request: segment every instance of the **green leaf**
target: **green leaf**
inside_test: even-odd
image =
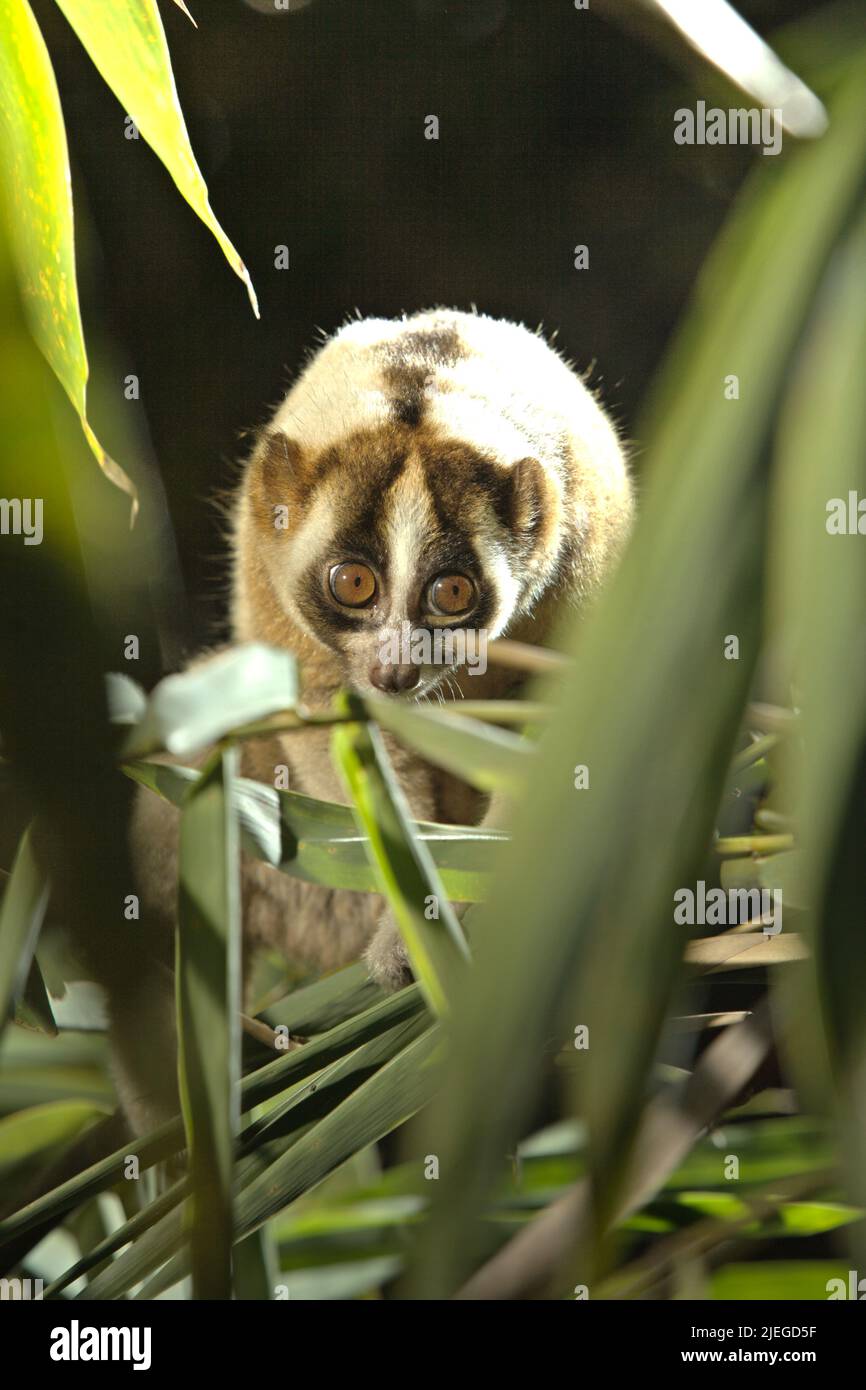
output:
[[[405,942],[414,973],[434,1014],[446,1011],[451,979],[460,965],[470,959],[463,931],[451,906],[433,860],[424,842],[414,836],[407,806],[376,729],[358,724],[339,725],[332,734],[332,754],[351,794],[360,828],[368,833],[367,849],[381,889],[387,900]],[[436,919],[428,919],[427,906],[435,905]]]
[[[387,999],[360,1017],[251,1074],[242,1082],[242,1103],[245,1110],[281,1097],[260,1116],[247,1124],[240,1137],[236,1187],[240,1190],[247,1186],[306,1129],[331,1110],[427,1026],[419,991],[415,985]],[[184,1231],[177,1206],[186,1189],[177,1183],[166,1195],[118,1231],[90,1258],[78,1263],[63,1279],[64,1285],[152,1227],[154,1231],[123,1262],[113,1265],[104,1292],[93,1296],[115,1297],[152,1271],[181,1245]],[[46,1207],[56,1216],[58,1207],[49,1197],[27,1209],[24,1230],[46,1217]],[[107,1182],[106,1165],[98,1165],[103,1187],[117,1180],[126,1150],[113,1155],[113,1174]],[[155,1136],[138,1146],[142,1167],[155,1160]],[[22,1225],[20,1213],[11,1219],[11,1234]],[[187,1263],[183,1259],[181,1273],[186,1273]],[[5,1234],[5,1223],[0,1223],[0,1233]]]
[[[519,1132],[550,1034],[586,1023],[592,1040],[579,1081],[582,1111],[590,1125],[596,1237],[615,1208],[683,946],[672,926],[672,892],[697,878],[745,704],[759,642],[765,485],[758,463],[789,358],[807,315],[818,278],[859,197],[866,154],[866,91],[862,57],[856,58],[836,94],[828,135],[771,168],[761,160],[706,267],[639,436],[645,443],[642,507],[633,541],[608,592],[558,644],[576,661],[558,686],[559,707],[543,737],[513,828],[513,873],[504,874],[472,922],[477,969],[455,1001],[452,1071],[429,1120],[445,1176],[435,1196],[435,1214],[419,1243],[415,1292],[447,1297],[474,1262],[483,1234],[472,1221],[486,1204],[496,1166]],[[736,405],[725,397],[725,377],[734,372],[744,385]],[[572,771],[578,763],[590,768],[590,788],[575,792]],[[739,633],[740,660],[724,660],[724,639]],[[502,1098],[479,1132],[477,1119],[491,1093]]]
[[[369,977],[366,967],[361,963],[355,963],[310,984],[294,990],[283,999],[262,1009],[260,1017],[274,1029],[279,1023],[288,1029],[290,1034],[298,1034],[304,1037],[323,1032],[359,1014],[371,1004],[382,1000],[382,991]]]
[[[65,129],[54,75],[47,50],[27,0],[0,0],[0,163],[8,229],[24,308],[34,337],[79,415],[87,441],[105,475],[133,499],[133,519],[138,507],[136,488],[126,474],[101,446],[88,421],[86,398],[89,371],[80,313],[76,277],[70,173]]]
[[[239,1241],[234,1249],[233,1258],[234,1279],[233,1284],[235,1298],[241,1300],[267,1300],[273,1298],[275,1286],[279,1281],[276,1249],[268,1226],[263,1226],[257,1231]]]
[[[168,171],[181,194],[214,236],[233,270],[245,284],[254,313],[258,316],[258,305],[250,276],[240,256],[218,222],[210,206],[206,184],[194,157],[176,89],[169,51],[156,0],[137,0],[133,3],[105,5],[101,0],[56,0],[102,76]]]
[[[104,1037],[62,1032],[55,1038],[20,1028],[7,1029],[0,1045],[0,1111],[8,1112],[33,1104],[59,1100],[88,1100],[99,1103],[110,1102],[114,1092],[106,1073],[106,1047]]]
[[[722,864],[720,870],[720,885],[727,891],[738,889],[752,890],[757,889],[772,893],[778,891],[782,893],[782,912],[787,908],[801,908],[806,906],[806,886],[804,881],[802,855],[795,850],[771,855],[731,860]]]
[[[295,659],[288,653],[256,642],[239,647],[231,648],[179,674],[165,677],[152,692],[142,719],[129,736],[123,755],[133,758],[162,748],[179,757],[202,749],[242,723],[294,707],[297,699],[297,673]],[[115,707],[132,708],[128,687],[115,683],[114,690]]]
[[[240,1049],[240,908],[239,837],[230,789],[236,753],[228,749],[214,760],[193,788],[182,812],[180,838],[176,984],[178,1001],[179,1069],[182,1108],[187,1138],[191,1192],[189,1216],[194,1296],[198,1298],[228,1298],[231,1292],[232,1201],[231,1190],[234,1161],[234,1139],[239,1123],[237,1091]]]
[[[385,1135],[416,1112],[432,1093],[435,1079],[434,1059],[442,1043],[438,1031],[435,1027],[424,1032],[390,1060],[308,1133],[303,1136],[240,1195],[237,1206],[238,1229],[242,1234],[257,1227],[319,1181],[347,1158]]]
[[[267,1177],[288,1154],[288,1148],[299,1150],[311,1183],[328,1174],[343,1158],[334,1156],[335,1146],[327,1141],[329,1118],[338,1111],[344,1116],[336,1131],[355,1153],[388,1132],[387,1117],[399,1115],[395,1123],[411,1114],[423,1067],[415,1065],[389,1072],[388,1063],[408,1053],[424,1023],[416,1020],[390,1029],[345,1056],[289,1096],[266,1121],[254,1121],[245,1132],[245,1143],[252,1138],[256,1147],[245,1154],[237,1166],[236,1238],[243,1238],[261,1223],[241,1219],[241,1203],[247,1190],[256,1188],[255,1209],[266,1199],[284,1204]],[[168,1273],[172,1281],[185,1273],[187,1265],[179,1213],[175,1209],[160,1218],[159,1222],[90,1283],[84,1298],[116,1298],[172,1257],[174,1268]],[[382,1098],[381,1087],[368,1089],[382,1070],[388,1072],[387,1097]],[[429,1028],[420,1040],[436,1037]],[[430,1084],[426,1071],[421,1079]],[[355,1097],[363,1091],[360,1105]]]
[[[862,385],[866,368],[866,204],[862,204],[847,239],[830,264],[812,323],[783,403],[775,500],[778,524],[773,570],[779,653],[784,654],[783,678],[798,683],[802,739],[790,743],[782,770],[785,792],[799,824],[801,899],[809,904],[804,926],[812,957],[805,976],[791,981],[781,998],[801,1088],[817,1107],[834,1106],[845,1149],[853,1197],[866,1206],[866,1026],[863,1009],[866,969],[862,849],[863,806],[866,795],[866,665],[862,658],[866,613],[866,541],[861,533],[850,534],[849,503],[866,496],[866,404]],[[834,534],[828,528],[835,498],[842,508],[848,533]],[[861,1225],[855,1234],[859,1259],[866,1258],[866,1238]],[[860,132],[866,124],[866,102],[860,101]],[[860,64],[860,87],[866,87],[866,63]]]
[[[316,1077],[315,1085],[319,1091],[328,1089],[317,1075],[352,1055],[360,1066],[364,1057],[378,1056],[374,1043],[424,1014],[424,1004],[416,985],[387,997],[355,1017],[350,1018],[308,1044],[271,1062],[244,1078],[241,1084],[241,1105],[245,1111],[295,1087],[312,1075]],[[118,1182],[123,1174],[123,1164],[129,1150],[127,1145],[0,1222],[0,1247],[44,1222],[60,1220],[68,1210]],[[176,1153],[183,1145],[183,1131],[179,1120],[169,1122],[138,1141],[136,1150],[141,1170]],[[21,1061],[23,1044],[37,1062],[48,1045],[44,1039],[21,1036],[24,1042],[15,1041],[14,1057]],[[20,1104],[26,1104],[41,1073],[22,1069]],[[56,1083],[62,1096],[68,1094],[69,1081],[61,1075]],[[4,1072],[9,1070],[8,1038],[3,1047]],[[85,1093],[89,1096],[95,1091],[92,1084]]]
[[[10,1183],[23,1171],[32,1176],[34,1165],[41,1163],[79,1136],[88,1125],[110,1113],[109,1108],[86,1101],[64,1101],[35,1106],[0,1119],[0,1182],[3,1186],[5,1201],[11,1196]]]
[[[742,1235],[766,1235],[800,1237],[821,1234],[850,1224],[862,1218],[863,1213],[855,1208],[841,1204],[812,1201],[797,1202],[781,1202],[767,1217],[757,1219],[742,1230]],[[703,1216],[721,1220],[737,1221],[748,1215],[749,1209],[747,1203],[733,1194],[722,1192],[714,1193],[685,1191],[678,1195],[676,1203],[686,1216]]]
[[[397,1255],[383,1255],[366,1259],[356,1259],[298,1271],[282,1272],[278,1281],[286,1290],[285,1297],[292,1301],[325,1301],[357,1299],[376,1289],[399,1274],[403,1261]]]
[[[832,1280],[840,1280],[848,1288],[848,1266],[840,1261],[805,1261],[764,1261],[754,1264],[729,1264],[718,1270],[711,1276],[710,1287],[712,1299],[745,1301],[764,1300],[826,1301]]]
[[[413,1222],[423,1214],[426,1204],[422,1197],[408,1193],[376,1197],[354,1194],[340,1202],[315,1205],[303,1210],[290,1209],[279,1221],[276,1233],[280,1243],[281,1258],[284,1262],[293,1245],[307,1245],[314,1239],[327,1239],[332,1245],[334,1237],[345,1238],[368,1232],[379,1232],[388,1227],[401,1227]]]
[[[363,702],[371,717],[435,765],[443,768],[483,791],[490,792],[501,788],[515,793],[521,789],[529,772],[533,746],[527,739],[462,715],[453,714],[394,699],[367,695]]]
[[[361,835],[350,807],[287,791],[280,791],[249,779],[238,779],[235,784],[244,850],[302,881],[355,891],[380,892],[380,883],[368,856],[366,836]],[[438,869],[448,898],[457,902],[479,902],[487,896],[494,875],[500,868],[509,837],[501,832],[482,827],[415,822],[415,836],[427,846]],[[124,765],[128,776],[180,807],[191,785],[200,774],[195,769],[140,761]]]
[[[23,993],[16,1010],[16,1020],[26,1026],[37,1028],[50,1036],[56,1036],[58,1031],[57,1024],[37,957],[33,955]]]
[[[722,1123],[715,1131],[712,1139],[703,1138],[670,1176],[665,1186],[665,1193],[702,1187],[729,1191],[731,1183],[725,1172],[725,1155],[732,1154],[738,1158],[740,1167],[739,1188],[749,1189],[781,1179],[824,1169],[832,1162],[832,1143],[825,1126],[812,1119],[792,1116],[745,1123]]]
[[[21,838],[0,908],[0,1035],[4,1027],[11,1004],[19,995],[25,984],[48,903],[50,886],[40,868],[33,849],[31,828]]]

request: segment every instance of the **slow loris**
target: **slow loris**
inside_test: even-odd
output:
[[[396,321],[370,319],[349,322],[315,354],[256,443],[233,506],[232,641],[260,641],[291,650],[298,658],[303,701],[312,708],[326,707],[341,686],[413,700],[436,691],[443,699],[504,697],[517,687],[516,674],[491,668],[484,674],[383,659],[389,632],[456,627],[543,644],[561,607],[590,596],[617,555],[629,529],[633,507],[630,481],[618,436],[595,397],[542,337],[514,324],[475,314],[437,310]],[[251,859],[243,865],[244,938],[247,951],[266,943],[317,969],[330,970],[364,954],[373,977],[389,988],[409,978],[403,945],[379,897],[305,884]],[[172,999],[156,973],[153,990],[115,1003],[112,1027],[120,1093],[134,1128],[139,1132],[175,1108]],[[154,955],[170,960],[176,895],[177,812],[148,791],[140,791],[132,822],[133,854]],[[271,785],[278,765],[288,765],[292,787],[316,797],[346,801],[329,756],[327,729],[312,729],[245,745],[243,773]],[[387,737],[394,767],[416,819],[477,824],[486,812],[482,797]]]

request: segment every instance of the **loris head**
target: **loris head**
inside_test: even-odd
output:
[[[245,476],[237,531],[234,617],[235,637],[290,646],[298,629],[335,658],[339,682],[363,692],[374,690],[417,696],[431,690],[455,668],[453,653],[480,651],[479,633],[491,638],[504,632],[514,616],[526,611],[550,580],[558,562],[560,501],[556,484],[533,457],[501,460],[421,425],[391,421],[375,428],[359,430],[318,450],[301,445],[281,428],[269,430],[260,442]],[[444,639],[444,633],[463,634],[463,642]]]

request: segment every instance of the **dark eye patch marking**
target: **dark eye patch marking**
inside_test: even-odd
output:
[[[339,635],[357,631],[359,618],[348,611],[339,609],[329,602],[323,590],[321,574],[317,566],[311,566],[300,581],[295,597],[298,609],[307,623],[326,645],[337,651],[341,650]]]

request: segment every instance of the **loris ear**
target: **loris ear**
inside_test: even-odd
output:
[[[280,430],[268,430],[261,435],[249,462],[245,484],[253,514],[259,525],[270,535],[276,526],[278,530],[291,529],[290,517],[296,514],[306,486],[306,456],[299,445]]]
[[[268,495],[296,491],[305,485],[305,457],[300,445],[281,430],[269,429],[262,435],[251,460],[251,468],[256,468],[261,485]]]
[[[533,548],[544,545],[555,529],[558,509],[557,494],[545,470],[536,458],[530,456],[519,461],[509,469],[511,528]]]

